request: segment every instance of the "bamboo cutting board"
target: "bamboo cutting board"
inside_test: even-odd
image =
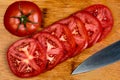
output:
[[[120,62],[117,62],[115,63],[102,68],[96,69],[96,70],[81,74],[75,75],[71,75],[71,73],[76,66],[90,56],[101,49],[118,40],[120,40],[120,0],[30,0],[33,2],[37,4],[41,9],[45,11],[44,18],[44,26],[45,26],[49,25],[58,20],[66,17],[73,13],[86,7],[93,4],[97,4],[100,3],[105,5],[109,7],[111,10],[113,14],[114,20],[114,26],[110,34],[105,39],[100,42],[96,44],[92,47],[85,50],[79,55],[64,62],[59,65],[50,71],[44,73],[32,78],[22,79],[23,80],[120,80]],[[0,0],[0,80],[21,80],[21,78],[19,78],[13,75],[10,70],[7,63],[6,56],[7,47],[15,41],[22,38],[20,38],[12,35],[4,28],[3,19],[4,13],[8,6],[9,5],[15,1],[16,0]]]

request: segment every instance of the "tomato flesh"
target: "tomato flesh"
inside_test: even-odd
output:
[[[44,52],[46,55],[47,61],[46,70],[48,70],[54,68],[60,61],[63,56],[63,47],[61,43],[57,38],[50,34],[46,32],[42,32],[38,33],[32,37],[36,38],[35,39],[39,41],[39,44],[41,44],[43,48]]]
[[[48,26],[48,28],[44,29],[43,32],[47,32],[55,36],[60,40],[64,47],[64,55],[61,60],[61,62],[65,61],[67,59],[72,56],[73,52],[75,49],[75,41],[72,35],[70,29],[69,31],[68,27],[62,24],[59,24],[58,23]]]
[[[81,11],[74,14],[74,16],[78,17],[84,24],[84,25],[88,33],[89,40],[89,44],[88,47],[89,47],[96,43],[97,42],[101,35],[102,30],[100,22],[94,17],[89,13],[85,11]]]
[[[16,42],[12,45],[10,47],[8,50],[7,55],[7,57],[10,68],[14,74],[18,76],[19,77],[24,77],[24,78],[36,76],[37,75],[44,71],[46,64],[46,56],[43,52],[42,50],[43,50],[41,46],[33,39],[27,38],[29,39],[23,39]]]
[[[86,48],[88,44],[88,37],[87,32],[83,24],[80,20],[81,19],[76,18],[76,17],[71,16],[67,18],[59,21],[58,23],[60,23],[64,24],[69,28],[71,32],[73,37],[74,37],[76,43],[75,50],[72,56],[75,56],[76,55]]]
[[[109,8],[101,4],[97,4],[90,6],[86,8],[85,7],[85,11],[87,11],[99,20],[102,26],[103,31],[101,36],[99,40],[99,41],[106,37],[111,30],[114,22],[113,21],[112,13],[111,12]]]
[[[41,11],[37,5],[31,2],[27,1],[18,1],[14,3],[9,6],[6,11],[4,17],[4,23],[5,27],[8,31],[14,35],[22,37],[25,36],[32,34],[38,30],[38,29],[41,25],[41,18],[42,14],[41,16]]]

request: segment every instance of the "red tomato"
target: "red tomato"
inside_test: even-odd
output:
[[[114,22],[113,21],[112,13],[111,12],[109,8],[101,4],[96,4],[91,6],[90,6],[85,9],[85,11],[87,11],[94,16],[99,20],[102,26],[103,30],[102,34],[99,40],[99,41],[106,37],[107,35],[111,30]]]
[[[42,15],[41,17],[41,12],[38,6],[35,4],[31,2],[27,1],[18,1],[14,3],[9,6],[6,11],[4,17],[4,24],[6,29],[11,33],[17,36],[20,36],[21,37],[29,35],[33,33],[37,30],[38,30],[38,29],[41,25],[41,19]]]
[[[75,49],[76,47],[75,51],[72,56],[75,56],[76,55],[86,48],[88,44],[88,35],[86,29],[83,24],[80,20],[81,19],[79,19],[76,17],[71,16],[67,18],[60,21],[58,22],[64,24],[69,28],[71,32],[73,37],[74,37],[76,44]]]
[[[48,28],[44,29],[43,32],[47,32],[50,33],[55,36],[60,40],[64,47],[64,55],[61,60],[62,62],[69,58],[70,57],[71,57],[75,48],[75,41],[73,37],[71,32],[68,27],[62,24],[59,24],[58,23],[48,26]]]
[[[44,70],[46,66],[46,56],[43,52],[43,50],[40,44],[36,43],[38,42],[33,39],[27,38],[28,39],[23,39],[16,42],[12,45],[10,47],[8,50],[7,55],[7,57],[10,68],[14,74],[18,76],[19,77],[25,77],[23,78],[35,76],[39,74],[44,71]]]
[[[36,40],[38,40],[41,45],[42,45],[44,52],[46,55],[47,59],[47,63],[46,70],[48,70],[54,68],[60,61],[63,56],[63,47],[60,41],[54,36],[46,32],[39,32],[41,33],[37,33],[37,34],[33,36]]]
[[[80,19],[84,24],[84,25],[86,28],[88,33],[89,39],[89,43],[88,47],[89,47],[96,43],[100,37],[101,35],[102,30],[100,22],[93,16],[89,13],[85,11],[81,11],[74,14],[74,15]]]

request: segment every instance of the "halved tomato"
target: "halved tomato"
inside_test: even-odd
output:
[[[63,56],[63,47],[60,41],[54,36],[46,32],[41,32],[39,33],[38,33],[32,37],[36,38],[35,39],[39,41],[39,44],[41,44],[43,48],[45,55],[46,53],[47,61],[46,70],[48,70],[54,68],[60,61]]]
[[[103,31],[101,36],[99,40],[99,41],[106,37],[107,35],[111,30],[114,22],[113,21],[112,13],[111,12],[109,8],[108,7],[101,4],[97,4],[90,6],[83,10],[87,11],[94,16],[99,20],[102,26]]]
[[[96,18],[89,13],[85,11],[80,11],[76,13],[75,12],[74,16],[78,17],[83,23],[85,27],[87,30],[89,38],[89,43],[88,47],[89,47],[96,43],[100,37],[101,36],[102,28],[100,22],[96,19],[98,18]]]
[[[25,77],[23,78],[35,76],[39,74],[44,71],[46,64],[46,55],[47,54],[43,53],[43,50],[40,44],[36,43],[38,42],[33,39],[29,38],[26,39],[23,39],[16,42],[13,45],[12,44],[8,50],[7,55],[7,57],[10,68],[14,74],[18,76],[19,77]]]
[[[49,28],[44,29],[43,32],[47,32],[55,36],[60,40],[64,47],[64,55],[61,60],[62,62],[72,56],[73,53],[75,49],[75,41],[73,37],[71,32],[68,27],[62,24],[55,23],[57,24],[53,24],[49,26],[47,27]]]
[[[75,50],[75,51],[72,56],[75,56],[76,55],[86,48],[88,44],[88,35],[86,30],[83,24],[80,20],[81,19],[79,19],[76,17],[71,16],[58,22],[59,23],[65,24],[70,30],[72,34],[72,35],[74,38],[76,43]]]

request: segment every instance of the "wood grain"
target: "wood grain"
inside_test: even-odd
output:
[[[23,80],[120,80],[120,62],[117,62],[115,63],[102,68],[96,69],[96,70],[81,74],[75,75],[71,75],[72,70],[80,63],[85,60],[85,59],[101,49],[118,40],[120,40],[120,0],[29,0],[37,4],[42,10],[43,12],[44,10],[46,11],[44,15],[44,25],[45,27],[60,19],[64,18],[75,12],[84,8],[90,5],[95,4],[99,4],[97,3],[103,4],[109,7],[111,10],[113,14],[114,20],[114,26],[111,32],[107,37],[107,38],[100,42],[96,44],[92,47],[85,50],[79,55],[64,62],[56,67],[52,70],[44,73],[32,78],[22,79]],[[19,78],[13,75],[10,70],[7,63],[6,56],[6,52],[9,45],[20,38],[12,35],[4,28],[3,19],[4,14],[8,6],[9,5],[17,0],[0,0],[0,80],[21,80],[21,78]]]

